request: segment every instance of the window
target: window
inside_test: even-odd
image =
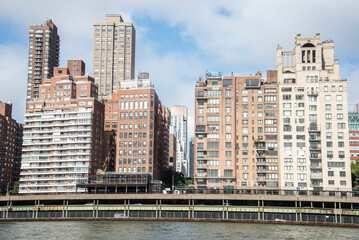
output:
[[[344,147],[344,142],[340,141],[338,143],[338,147]]]
[[[326,138],[329,139],[333,138],[332,137],[332,132],[327,132],[326,134]]]
[[[296,110],[296,116],[304,116],[304,110]]]
[[[231,104],[231,98],[226,98],[225,100],[225,104]]]
[[[329,176],[333,177],[334,175],[334,171],[328,171],[328,176]]]
[[[343,110],[343,104],[337,104],[337,110]]]
[[[336,98],[337,101],[342,101],[343,100],[343,96],[341,95],[337,95]]]
[[[291,108],[291,103],[283,103],[283,108]]]
[[[286,116],[291,116],[291,110],[283,110],[283,115]]]
[[[326,119],[331,119],[332,117],[333,116],[329,113],[325,114],[325,116]]]
[[[309,110],[312,111],[317,111],[317,106],[315,105],[309,105]]]
[[[283,100],[291,100],[291,95],[283,95]]]
[[[331,95],[325,95],[325,101],[330,101],[331,99]]]
[[[277,101],[277,100],[276,96],[265,96],[264,100],[266,101],[264,102],[268,102]]]
[[[325,110],[331,110],[331,104],[325,104]]]
[[[328,167],[331,168],[331,167],[338,168],[345,168],[345,162],[328,162]]]
[[[340,171],[340,177],[346,177],[346,172],[344,171]]]
[[[248,97],[247,96],[243,96],[242,98],[242,102],[246,103],[247,101],[248,103]]]
[[[293,179],[293,173],[285,173],[284,176],[285,179]]]
[[[343,119],[343,114],[342,113],[338,113],[337,115],[337,119]]]
[[[346,124],[344,123],[338,123],[337,126],[338,129],[345,129],[346,128]]]
[[[233,86],[232,79],[223,79],[223,87],[232,87]]]

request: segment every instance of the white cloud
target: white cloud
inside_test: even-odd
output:
[[[276,69],[276,47],[278,43],[282,45],[284,50],[292,50],[294,46],[294,38],[297,33],[302,33],[302,36],[313,36],[317,31],[321,33],[322,39],[335,39],[336,58],[353,60],[359,62],[359,34],[357,30],[359,1],[309,0],[294,1],[278,0],[267,1],[263,0],[245,1],[230,0],[226,1],[214,1],[202,0],[194,1],[184,0],[180,1],[146,0],[120,1],[116,0],[102,1],[97,0],[57,1],[35,0],[31,1],[0,1],[0,23],[10,23],[27,42],[27,25],[40,24],[47,17],[52,18],[58,27],[61,40],[61,65],[65,65],[68,58],[83,58],[87,65],[87,72],[92,73],[92,25],[94,21],[104,20],[107,13],[121,13],[125,21],[131,21],[142,15],[148,17],[154,21],[165,22],[170,26],[179,27],[182,39],[190,39],[198,49],[188,55],[171,49],[165,54],[160,54],[155,50],[162,46],[160,42],[145,42],[147,32],[152,30],[135,24],[137,30],[136,69],[148,71],[155,84],[164,105],[183,104],[189,107],[190,118],[193,119],[194,87],[197,76],[208,70],[231,72],[236,72],[242,75],[259,70],[263,73],[267,68]],[[355,101],[356,80],[359,76],[358,66],[342,66],[341,72],[349,81],[349,102]],[[24,62],[27,56],[17,49],[1,52],[0,59],[15,58]],[[19,64],[16,73],[24,84],[26,81],[26,64]],[[16,94],[17,89],[6,86],[8,95]],[[7,62],[0,62],[0,67],[6,70]],[[23,50],[28,46],[21,46]]]
[[[15,44],[11,44],[7,45],[0,45],[0,65],[2,70],[0,72],[0,94],[1,98],[0,101],[13,103],[13,118],[17,120],[18,122],[22,122],[24,118],[25,108],[26,93],[27,77],[27,62],[28,52],[27,48],[21,45]]]
[[[201,61],[195,56],[169,52],[163,56],[157,56],[155,51],[157,44],[148,43],[144,46],[142,46],[137,50],[141,52],[141,56],[136,63],[140,71],[145,71],[149,72],[151,81],[153,82],[162,104],[168,107],[175,105],[184,105],[188,107],[190,120],[194,120],[194,88],[196,81],[196,76],[198,76],[202,73],[197,69],[204,69],[201,65]],[[189,127],[188,125],[189,136],[193,136],[194,132],[194,121],[189,121]]]

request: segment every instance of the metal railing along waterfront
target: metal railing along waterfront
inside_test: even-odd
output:
[[[359,189],[352,191],[338,190],[340,189],[332,190],[298,190],[288,189],[254,188],[232,189],[203,189],[187,188],[175,187],[175,191],[169,191],[176,194],[214,194],[237,195],[267,195],[290,196],[317,196],[330,197],[334,196],[345,197],[359,197]]]

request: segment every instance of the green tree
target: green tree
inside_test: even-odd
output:
[[[355,161],[351,163],[351,170],[352,180],[352,184],[353,188],[359,185],[359,159],[355,160]]]
[[[16,181],[14,184],[13,189],[9,190],[9,194],[18,194],[19,190],[20,181]]]
[[[183,186],[185,183],[185,179],[183,174],[179,172],[175,172],[175,171],[171,169],[167,169],[163,171],[162,172],[161,177],[162,177],[161,179],[163,183],[164,187],[172,187],[172,181],[174,180],[175,187],[176,186]],[[174,176],[174,179],[171,177]]]
[[[190,185],[192,184],[193,186],[194,182],[194,179],[192,178],[187,178],[185,181],[185,185],[189,186]]]

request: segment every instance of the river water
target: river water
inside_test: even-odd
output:
[[[170,222],[156,221],[152,222],[128,221],[117,221],[113,222],[109,221],[95,222],[76,221],[72,222],[22,222],[0,223],[0,240],[23,240],[30,239],[40,240],[44,239],[49,240],[61,239],[70,240],[120,239],[161,239],[165,240],[180,239],[194,239],[198,240],[225,239],[322,239],[326,240],[331,239],[359,239],[359,229],[351,228],[328,227],[320,226],[304,226],[286,225],[264,224],[230,223],[182,222]]]

